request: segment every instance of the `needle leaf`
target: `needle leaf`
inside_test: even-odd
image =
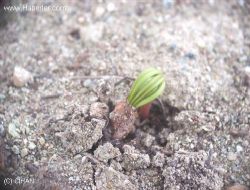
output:
[[[165,81],[162,73],[158,70],[153,68],[150,68],[145,70],[140,74],[139,75],[132,86],[130,93],[128,97],[128,101],[133,107],[138,108],[142,106],[151,102],[160,96],[164,90],[165,86]]]

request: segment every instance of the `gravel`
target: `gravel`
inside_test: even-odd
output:
[[[13,75],[12,78],[13,84],[17,87],[23,87],[26,83],[31,81],[32,80],[32,76],[30,72],[21,67],[17,66],[14,69]]]

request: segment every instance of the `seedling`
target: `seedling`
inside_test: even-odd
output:
[[[111,122],[113,127],[113,138],[118,139],[122,139],[126,137],[129,133],[135,130],[134,122],[138,117],[139,113],[140,119],[144,119],[148,118],[152,102],[162,94],[164,90],[165,86],[165,82],[164,77],[158,69],[150,68],[143,71],[138,77],[135,81],[128,96],[127,101],[123,101],[116,104],[114,111],[110,115]]]
[[[164,90],[165,86],[165,82],[164,78],[162,74],[159,70],[153,68],[149,68],[149,69],[144,70],[138,77],[135,81],[131,89],[128,99],[129,104],[133,106],[134,108],[138,108],[139,115],[144,119],[148,117],[152,101],[153,101],[161,95]]]

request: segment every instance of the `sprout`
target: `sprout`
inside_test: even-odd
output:
[[[165,86],[165,82],[163,74],[158,70],[153,68],[149,68],[149,69],[144,70],[138,77],[135,81],[131,89],[128,99],[129,104],[136,108],[142,107],[143,106],[151,102],[156,99],[159,95],[161,95],[164,90]]]

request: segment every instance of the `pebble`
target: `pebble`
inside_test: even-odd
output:
[[[24,126],[21,128],[21,132],[24,134],[28,135],[30,132],[30,128],[28,126]]]
[[[28,146],[29,149],[32,150],[36,148],[36,145],[32,142],[30,142]]]
[[[4,101],[6,97],[5,95],[0,93],[0,102]]]
[[[27,145],[28,141],[25,137],[23,140],[24,145]]]
[[[105,9],[103,7],[99,6],[95,9],[95,17],[99,18],[99,17],[103,16],[104,12],[105,14]]]
[[[28,149],[27,148],[23,148],[21,151],[20,155],[22,156],[20,157],[24,157],[28,155]]]
[[[89,102],[92,103],[97,101],[98,99],[99,98],[92,93],[89,99]]]
[[[250,74],[250,66],[247,66],[244,68],[245,72]]]
[[[14,69],[14,74],[13,72],[12,80],[13,84],[17,87],[22,87],[28,82],[32,79],[32,76],[30,72],[21,67],[17,66]]]
[[[74,156],[75,161],[76,160],[80,159],[81,161],[82,157],[80,154],[76,154],[78,155]]]
[[[94,81],[90,79],[86,79],[83,83],[83,86],[86,88],[93,89],[97,86],[96,85]]]
[[[183,56],[189,59],[192,60],[196,58],[195,54],[194,54],[190,52],[186,54]]]
[[[88,157],[87,156],[83,156],[81,160],[81,164],[84,164],[88,162]]]
[[[115,11],[116,7],[115,8],[115,4],[110,2],[110,3],[107,4],[107,8],[108,12],[112,12]]]
[[[12,148],[12,150],[15,154],[19,154],[20,152],[18,146],[14,145]]]
[[[104,30],[104,25],[101,23],[95,23],[97,24],[92,24],[87,26],[83,28],[82,28],[81,32],[81,36],[83,37],[85,41],[98,42],[100,41],[103,36]]]
[[[42,136],[40,139],[39,137],[39,143],[43,146],[45,144],[45,140]]]
[[[227,160],[234,161],[237,159],[237,155],[235,153],[231,152],[229,152],[227,158],[229,159]]]
[[[10,123],[8,126],[8,133],[14,138],[20,138],[20,134],[19,133],[20,131],[19,130],[14,123]]]
[[[31,174],[35,174],[38,170],[38,167],[31,163],[27,163],[26,162],[25,167]]]
[[[85,21],[84,17],[79,17],[78,19],[78,23],[83,24]]]
[[[242,152],[243,151],[243,147],[239,145],[236,146],[236,151],[238,152]]]

